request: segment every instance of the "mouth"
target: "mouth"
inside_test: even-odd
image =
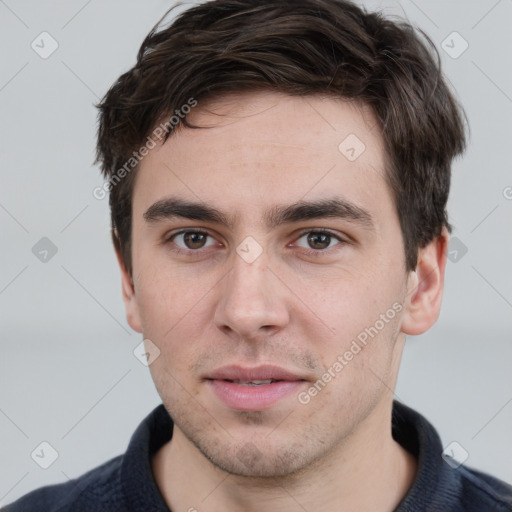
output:
[[[240,411],[259,411],[269,409],[293,393],[299,391],[308,380],[305,376],[276,366],[262,366],[254,368],[245,368],[237,366],[229,366],[218,369],[206,376],[204,380],[210,387],[217,398],[228,408]]]
[[[204,377],[208,380],[224,380],[237,383],[243,383],[268,384],[268,381],[291,381],[306,380],[306,377],[290,370],[276,366],[270,365],[263,365],[251,368],[245,368],[241,366],[232,365],[218,368]]]
[[[249,381],[235,380],[235,381],[227,379],[223,379],[227,382],[231,382],[242,386],[258,386],[267,385],[276,382],[281,382],[278,380],[271,379],[261,380],[255,380]]]

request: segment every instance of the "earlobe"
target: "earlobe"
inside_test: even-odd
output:
[[[116,255],[119,265],[121,273],[122,289],[122,293],[126,314],[128,324],[137,332],[142,333],[142,328],[137,300],[136,299],[134,283],[132,278],[125,265],[120,251],[116,249]]]
[[[405,301],[405,309],[401,329],[405,334],[418,335],[428,330],[436,321],[439,315],[441,305],[444,282],[444,277],[447,255],[447,248],[449,236],[447,229],[443,228],[441,235],[419,251],[418,263],[416,269],[409,274],[407,295]]]

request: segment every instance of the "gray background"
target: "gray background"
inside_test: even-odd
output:
[[[160,402],[148,371],[132,354],[142,338],[126,324],[120,289],[120,279],[109,237],[108,201],[94,199],[92,190],[103,183],[93,164],[97,112],[93,106],[120,74],[132,66],[142,38],[172,3],[155,0],[149,2],[82,0],[70,1],[0,0],[0,133],[1,155],[0,219],[2,236],[0,276],[0,324],[2,349],[0,359],[0,506],[39,486],[72,478],[124,451],[135,426]],[[443,311],[437,325],[423,336],[409,338],[404,355],[396,396],[425,415],[439,430],[444,447],[456,440],[455,455],[470,454],[465,463],[512,482],[512,380],[511,376],[512,240],[512,174],[510,170],[510,120],[512,112],[511,0],[446,1],[406,0],[399,2],[363,2],[369,9],[383,7],[388,14],[404,15],[427,32],[439,47],[446,73],[468,113],[472,134],[469,150],[454,166],[452,192],[449,209],[460,245],[451,247],[453,261],[448,263]],[[45,440],[58,452],[58,459],[47,469],[42,469],[30,455]],[[30,47],[43,30],[49,32],[60,46],[45,60]],[[59,251],[42,263],[31,250],[42,237],[48,237]],[[470,46],[457,58],[450,57],[443,47],[456,54],[464,47],[453,31],[458,32]]]

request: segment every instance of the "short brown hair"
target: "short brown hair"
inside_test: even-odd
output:
[[[369,12],[347,0],[212,0],[184,11],[166,29],[162,25],[170,9],[145,38],[140,48],[135,66],[120,77],[97,106],[100,110],[96,162],[100,162],[103,175],[110,180],[110,203],[113,241],[128,271],[132,273],[131,250],[132,194],[137,166],[114,184],[112,179],[165,116],[171,116],[192,98],[196,101],[224,93],[265,89],[301,96],[318,93],[362,101],[372,107],[381,126],[389,163],[386,175],[393,194],[404,240],[406,269],[412,271],[417,265],[418,250],[440,235],[443,225],[452,230],[445,211],[449,192],[452,159],[466,149],[465,113],[450,91],[442,74],[438,51],[429,37],[403,20],[393,21],[378,12]],[[168,127],[163,140],[170,136],[174,127]],[[184,117],[179,124],[193,128]]]

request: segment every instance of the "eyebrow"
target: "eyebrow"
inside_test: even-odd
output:
[[[283,224],[295,223],[312,219],[329,218],[337,218],[347,220],[358,224],[370,230],[374,228],[374,222],[369,212],[351,202],[339,197],[335,197],[312,201],[300,201],[287,206],[279,205],[273,207],[265,213],[264,219],[267,227],[271,229]],[[164,220],[175,218],[182,218],[219,224],[233,230],[236,218],[228,215],[213,206],[200,202],[194,202],[175,197],[170,197],[158,201],[151,205],[142,216],[149,223],[154,223]]]

